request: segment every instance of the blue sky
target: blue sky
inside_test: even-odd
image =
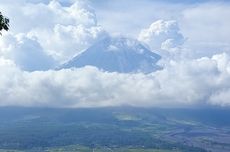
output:
[[[129,0],[99,0],[95,1],[71,0],[0,0],[0,9],[10,20],[10,32],[4,32],[0,39],[0,85],[0,105],[40,106],[59,107],[86,107],[117,106],[121,105],[142,106],[177,107],[186,106],[205,106],[230,107],[230,100],[230,40],[230,5],[228,1],[191,1]],[[54,68],[67,61],[80,52],[86,49],[107,35],[136,39],[150,50],[162,56],[162,60],[158,63],[163,69],[149,74],[137,73],[108,73],[94,67],[87,67],[79,69],[53,70]]]

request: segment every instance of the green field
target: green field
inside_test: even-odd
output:
[[[79,146],[66,146],[68,147],[64,147],[54,148],[46,150],[48,152],[181,152],[177,150],[172,150],[150,149],[133,148],[96,148],[92,149],[87,147]]]

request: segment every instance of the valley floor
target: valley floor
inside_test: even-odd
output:
[[[87,152],[230,152],[230,119],[230,110],[208,110],[204,109],[200,110],[182,109],[159,109],[115,108],[81,109],[62,109],[24,108],[7,107],[5,108],[0,108],[0,152]]]

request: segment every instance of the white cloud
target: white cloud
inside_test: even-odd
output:
[[[179,47],[184,43],[185,39],[181,33],[180,34],[180,30],[176,21],[172,20],[166,21],[162,20],[158,20],[150,25],[150,27],[146,29],[144,29],[140,32],[139,37],[138,39],[143,42],[149,45],[152,50],[155,50],[162,54],[162,50],[169,51],[167,52],[178,50],[178,46]]]
[[[74,26],[71,25],[65,26],[58,24],[52,29],[52,31],[46,31],[35,30],[29,33],[30,36],[33,37],[35,36],[43,47],[43,48],[47,50],[48,54],[52,55],[53,57],[59,61],[65,61],[70,59],[80,52],[87,48],[91,45],[105,36],[106,34],[102,27],[98,26],[94,26],[88,28],[82,25]]]
[[[151,106],[172,107],[204,105],[230,106],[229,96],[230,88],[230,57],[228,53],[221,53],[224,47],[220,47],[213,52],[206,48],[201,57],[197,57],[198,52],[194,48],[194,42],[200,41],[205,44],[220,44],[224,43],[228,50],[229,24],[225,17],[229,15],[228,6],[212,4],[205,7],[204,4],[191,6],[187,9],[184,5],[170,7],[169,4],[155,3],[148,5],[149,1],[144,3],[136,1],[132,9],[139,10],[139,4],[148,7],[148,13],[144,9],[139,16],[127,10],[125,11],[114,9],[112,11],[115,16],[111,17],[111,12],[104,15],[112,20],[124,22],[124,24],[113,22],[114,24],[110,28],[126,26],[121,30],[125,35],[126,33],[122,31],[133,31],[132,26],[142,27],[147,21],[140,22],[141,18],[155,20],[161,17],[165,19],[152,23],[150,27],[142,31],[139,37],[140,40],[150,45],[153,51],[158,51],[167,57],[162,70],[145,75],[140,73],[132,74],[110,73],[104,72],[92,67],[87,67],[79,69],[68,69],[56,71],[53,70],[29,72],[23,70],[42,70],[51,67],[53,63],[53,58],[61,62],[65,61],[86,48],[107,34],[103,28],[98,25],[96,16],[94,11],[87,3],[78,0],[64,6],[57,1],[38,3],[44,0],[21,0],[15,1],[9,0],[2,0],[0,8],[11,20],[11,33],[3,35],[0,39],[0,105],[40,106],[61,107],[84,107],[130,105],[135,106]],[[167,55],[172,53],[178,57],[177,51],[185,50],[180,48],[185,40],[183,35],[189,36],[189,43],[186,42],[186,47],[189,47],[187,54],[192,54],[193,58],[173,58]],[[152,16],[153,5],[156,5],[154,11],[160,16]],[[164,16],[166,4],[168,10],[166,14],[172,15],[172,17]],[[176,21],[170,19],[175,18],[179,21],[181,29]],[[182,11],[173,14],[174,10]],[[144,17],[143,14],[149,14]],[[62,0],[63,3],[68,1]],[[200,51],[200,45],[198,51]]]
[[[48,3],[32,3],[24,1],[25,2],[15,3],[13,7],[11,3],[4,3],[0,7],[3,11],[10,19],[11,23],[11,27],[10,29],[12,33],[17,34],[23,33],[24,34],[35,40],[46,53],[56,59],[57,61],[62,62],[71,58],[76,54],[85,49],[102,37],[107,34],[102,27],[97,24],[97,19],[93,9],[84,1],[78,0],[68,6],[62,6],[57,0],[53,0]]]
[[[51,68],[55,65],[55,62],[52,57],[48,56],[43,50],[43,49],[37,41],[30,38],[23,34],[14,35],[10,34],[6,34],[2,37],[0,37],[0,47],[1,51],[0,52],[0,56],[4,57],[4,58],[12,60],[16,64],[23,70],[31,71],[38,70],[47,70]]]
[[[171,107],[194,106],[211,105],[226,106],[230,106],[228,91],[230,87],[229,83],[230,77],[230,57],[226,54],[220,54],[214,56],[211,58],[206,57],[192,60],[172,61],[162,70],[147,75],[139,73],[135,74],[131,74],[109,73],[101,71],[93,67],[87,67],[79,69],[68,69],[57,71],[24,72],[11,65],[9,61],[4,60],[0,62],[0,72],[7,75],[0,75],[0,101],[0,105],[42,106],[59,107],[90,107],[113,106],[123,105],[142,106],[148,107],[149,106]]]

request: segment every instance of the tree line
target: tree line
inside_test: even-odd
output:
[[[8,31],[9,29],[9,19],[2,15],[1,11],[0,14],[0,35],[3,30]]]

